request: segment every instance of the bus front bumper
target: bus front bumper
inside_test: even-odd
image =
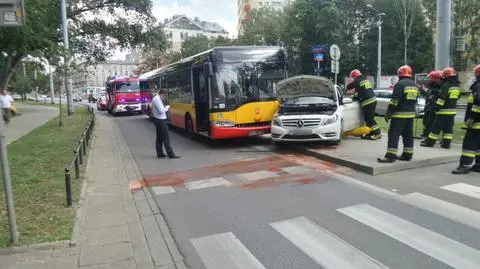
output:
[[[241,127],[220,127],[212,125],[211,128],[211,136],[210,134],[211,139],[227,139],[247,137],[257,136],[267,134],[271,132],[271,126],[263,126]]]

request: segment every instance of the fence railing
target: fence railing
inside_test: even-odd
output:
[[[74,152],[74,156],[72,162],[64,168],[67,207],[71,207],[73,202],[72,199],[72,185],[71,172],[73,169],[76,180],[80,180],[80,168],[86,161],[87,148],[91,142],[93,135],[94,128],[95,122],[95,115],[93,107],[88,105],[86,106],[90,114],[91,118],[86,127],[82,135]]]

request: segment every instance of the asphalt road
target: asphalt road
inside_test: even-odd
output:
[[[154,159],[154,125],[141,116],[115,118],[132,150],[140,169],[151,188],[189,268],[197,269],[264,268],[280,269],[305,268],[396,268],[400,269],[409,268],[435,269],[442,268],[479,268],[480,256],[480,191],[479,174],[453,177],[450,173],[453,165],[420,169],[373,177],[287,151],[278,151],[265,139],[211,142],[203,139],[192,140],[175,131],[170,134],[175,152],[184,157],[176,160]]]

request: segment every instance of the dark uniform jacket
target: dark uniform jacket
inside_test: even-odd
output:
[[[355,97],[356,99],[357,97],[360,102],[362,107],[364,107],[371,104],[376,102],[376,97],[374,93],[373,88],[370,81],[364,76],[363,75],[358,77],[353,81],[353,82],[347,85],[347,91],[352,89],[356,89]]]
[[[461,92],[460,85],[460,81],[456,78],[447,78],[446,82],[442,85],[440,95],[436,103],[437,107],[436,115],[456,115],[456,110],[457,102],[460,97]]]
[[[470,88],[471,90],[471,94],[470,94],[465,115],[465,121],[466,123],[469,119],[473,119],[473,126],[468,127],[465,123],[462,127],[466,129],[473,129],[480,130],[480,80],[478,77],[477,80],[474,82]]]
[[[389,104],[388,108],[387,115],[393,118],[416,118],[416,111],[417,101],[420,93],[418,87],[415,82],[411,79],[406,77],[401,77],[399,81],[395,85],[393,91],[392,97]]]
[[[435,107],[437,101],[440,94],[441,89],[441,85],[439,83],[435,82],[431,82],[430,84],[429,82],[429,88],[426,94],[426,98],[425,109],[428,110],[429,110]]]

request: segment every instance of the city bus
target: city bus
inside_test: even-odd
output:
[[[115,76],[111,76],[107,79],[106,86],[106,94],[107,108],[108,112],[114,115],[124,112],[131,112],[142,113],[141,105],[141,101],[140,86],[139,79],[135,77]]]
[[[152,87],[157,90],[162,89],[168,93],[168,103],[170,107],[168,118],[169,124],[186,130],[189,135],[199,134],[214,139],[228,139],[262,135],[270,132],[272,119],[279,106],[276,96],[275,89],[276,83],[287,77],[287,59],[285,50],[281,47],[265,46],[233,46],[215,48],[141,75],[139,78],[152,81]]]

